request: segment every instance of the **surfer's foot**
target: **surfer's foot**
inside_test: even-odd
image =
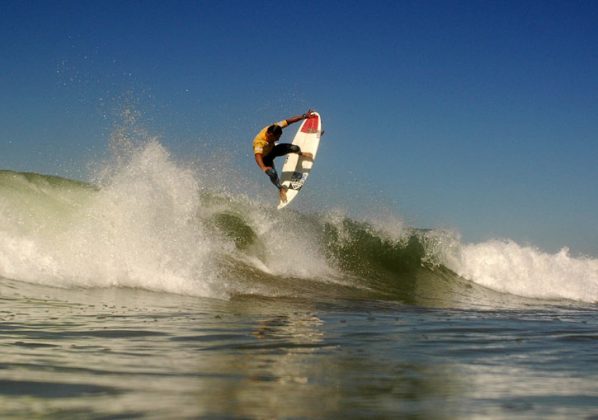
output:
[[[279,189],[279,194],[281,202],[285,203],[287,202],[287,198],[286,196],[287,192],[287,188],[285,187],[283,187]]]
[[[311,160],[313,160],[313,154],[308,152],[302,152],[300,156],[304,159]]]

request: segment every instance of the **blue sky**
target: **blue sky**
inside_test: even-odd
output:
[[[352,1],[4,1],[0,15],[0,168],[85,178],[88,165],[104,156],[121,108],[131,106],[140,113],[143,126],[156,135],[175,156],[188,160],[210,148],[230,155],[223,164],[239,166],[238,173],[272,188],[254,164],[250,144],[255,133],[267,123],[315,108],[321,112],[327,132],[308,188],[302,193],[300,208],[338,207],[357,215],[387,209],[414,226],[452,228],[461,232],[465,241],[509,238],[553,251],[567,245],[575,252],[598,256],[598,24],[598,1],[375,1],[371,3]]]

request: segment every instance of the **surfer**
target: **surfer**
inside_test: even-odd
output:
[[[299,146],[287,143],[275,144],[281,137],[283,128],[296,122],[309,118],[314,110],[309,109],[306,113],[280,121],[263,128],[253,140],[253,147],[255,160],[260,169],[266,173],[272,182],[279,190],[280,198],[282,202],[287,202],[286,195],[287,187],[282,186],[274,165],[274,158],[282,156],[293,152],[306,159],[313,159],[312,153],[302,152]]]

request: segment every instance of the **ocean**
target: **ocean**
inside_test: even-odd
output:
[[[180,165],[156,139],[130,149],[98,172],[90,183],[31,173],[0,171],[0,418],[410,418],[419,419],[494,418],[567,418],[598,419],[598,258],[571,255],[567,248],[553,254],[505,239],[465,244],[456,232],[408,227],[397,218],[363,220],[336,210],[322,212],[278,211],[263,201],[209,187],[190,165]]]

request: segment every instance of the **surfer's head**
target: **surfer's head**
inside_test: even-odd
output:
[[[282,134],[282,128],[278,125],[274,124],[274,125],[269,126],[266,132],[266,133],[268,140],[278,140]]]

